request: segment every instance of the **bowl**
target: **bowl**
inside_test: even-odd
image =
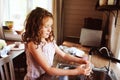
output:
[[[23,29],[22,31],[16,30],[14,31],[19,35],[21,35],[23,33]]]

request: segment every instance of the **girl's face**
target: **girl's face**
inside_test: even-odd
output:
[[[44,38],[48,38],[52,29],[53,21],[53,19],[49,17],[47,17],[43,19],[43,25],[41,31],[42,29],[42,33],[41,37]]]

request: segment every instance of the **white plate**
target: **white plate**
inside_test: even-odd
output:
[[[10,50],[21,50],[25,49],[24,44],[20,44],[19,47],[20,48],[16,48],[14,47]]]

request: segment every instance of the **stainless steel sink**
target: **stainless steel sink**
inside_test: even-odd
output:
[[[76,68],[76,65],[74,65],[63,63],[58,63],[57,66],[57,68],[66,69],[72,69]]]

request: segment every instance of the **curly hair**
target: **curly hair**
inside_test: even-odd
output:
[[[22,39],[23,41],[28,43],[28,42],[32,41],[36,44],[38,44],[36,45],[40,44],[41,40],[41,34],[39,32],[43,25],[43,19],[47,17],[49,17],[53,19],[53,15],[51,13],[44,9],[39,7],[37,7],[37,8],[31,11],[31,13],[29,13],[25,21],[25,31],[22,35]],[[53,30],[53,28],[49,36],[46,40],[49,41],[53,41],[54,37]]]

